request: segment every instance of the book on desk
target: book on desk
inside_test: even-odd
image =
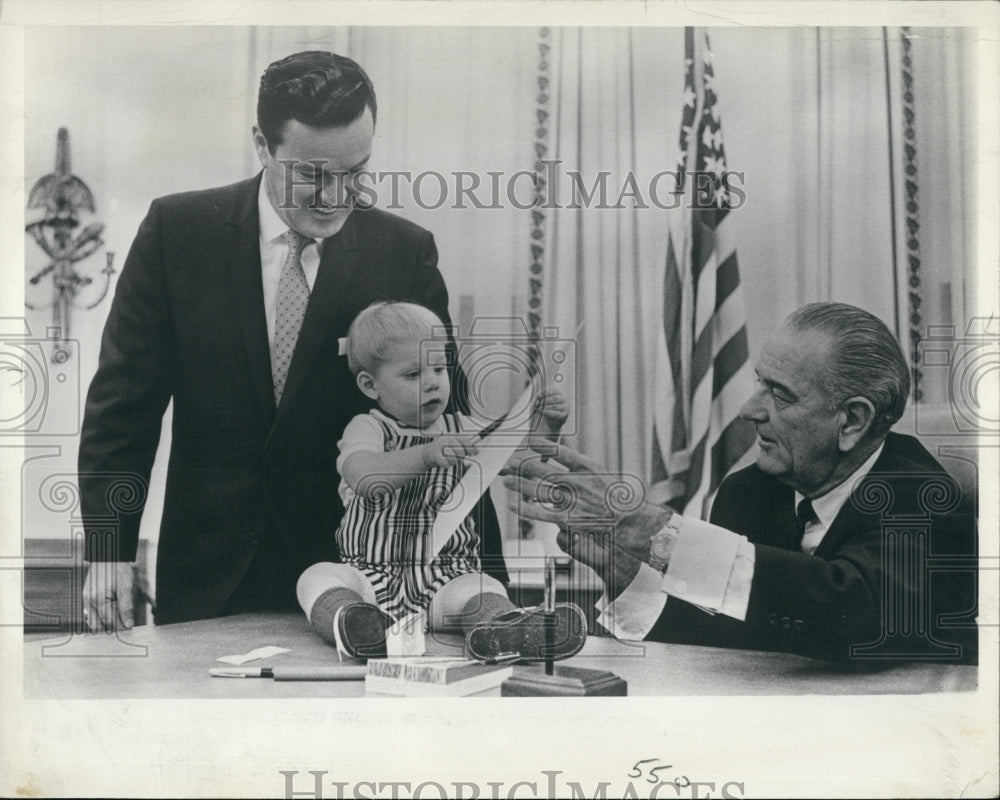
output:
[[[496,688],[513,674],[513,666],[501,664],[486,664],[468,659],[445,657],[415,657],[403,658],[369,659],[365,685],[366,694],[376,694],[413,697],[445,697],[470,695]]]

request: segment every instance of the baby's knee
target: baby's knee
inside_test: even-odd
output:
[[[445,631],[461,626],[463,621],[470,616],[477,616],[481,606],[487,605],[491,608],[502,606],[504,610],[509,604],[505,587],[498,581],[482,573],[468,573],[454,577],[440,588],[435,594],[428,609],[431,630]],[[503,599],[501,603],[487,601],[483,595],[500,595]]]
[[[297,596],[302,609],[311,608],[316,599],[328,590],[335,588],[345,588],[357,593],[364,602],[377,604],[376,593],[369,579],[359,570],[349,565],[329,562],[321,562],[308,567],[300,577],[297,586]]]

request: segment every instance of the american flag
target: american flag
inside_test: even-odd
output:
[[[753,442],[752,426],[738,418],[738,411],[750,393],[751,381],[744,311],[736,253],[727,225],[730,212],[742,202],[741,184],[727,170],[707,32],[688,27],[685,32],[686,73],[678,166],[678,191],[684,193],[682,234],[668,233],[663,302],[663,323],[655,366],[652,459],[652,496],[688,515],[705,517],[718,485],[732,467],[741,465]]]

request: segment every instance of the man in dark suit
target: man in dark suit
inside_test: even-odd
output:
[[[102,341],[99,366],[88,395],[80,445],[79,474],[88,566],[83,605],[92,629],[131,625],[132,568],[149,477],[167,402],[173,400],[172,440],[156,570],[156,622],[168,623],[248,610],[296,608],[295,582],[303,570],[317,561],[337,560],[334,533],[344,511],[337,493],[337,443],[349,419],[369,408],[348,369],[341,342],[354,315],[376,300],[399,299],[425,304],[449,325],[448,298],[432,234],[411,223],[365,204],[358,178],[370,158],[377,110],[373,85],[357,63],[332,53],[304,51],[270,65],[261,80],[253,142],[264,171],[254,179],[226,187],[155,199],[139,230],[119,280]],[[484,526],[484,569],[506,583],[495,512],[486,502],[479,518]]]
[[[758,386],[740,414],[755,425],[759,450],[756,463],[724,480],[717,494],[709,523],[686,519],[648,501],[626,512],[612,512],[604,498],[609,479],[585,456],[565,450],[556,458],[572,471],[554,475],[537,460],[526,460],[507,481],[523,498],[515,507],[523,515],[560,524],[559,544],[576,559],[595,568],[606,583],[602,625],[624,638],[791,652],[833,660],[877,664],[906,658],[972,663],[977,659],[975,517],[954,480],[915,438],[889,432],[905,410],[910,375],[899,345],[882,322],[861,309],[838,303],[816,303],[799,309],[767,340],[756,368]],[[536,502],[561,481],[573,484],[574,508],[558,510]]]

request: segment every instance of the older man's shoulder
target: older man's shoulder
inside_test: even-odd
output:
[[[712,503],[710,519],[715,524],[743,533],[765,527],[772,518],[776,510],[791,502],[792,490],[754,464],[730,474],[724,479]]]
[[[873,468],[873,472],[891,471],[896,472],[931,473],[942,473],[947,471],[917,437],[906,434],[891,432],[886,435],[882,453]]]
[[[743,504],[749,501],[764,506],[781,502],[792,490],[772,476],[764,472],[755,464],[751,465],[732,473],[725,478],[718,489],[714,505],[725,505],[732,502]]]

